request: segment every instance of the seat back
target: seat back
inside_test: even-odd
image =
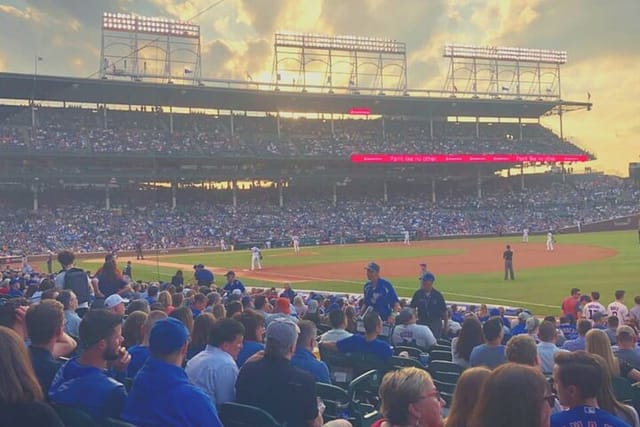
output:
[[[451,362],[452,360],[452,356],[451,351],[437,350],[432,350],[430,353],[430,360],[433,361],[446,361]]]
[[[407,345],[396,345],[398,346],[394,346],[394,355],[398,356],[401,352],[406,351],[410,358],[411,357],[417,359],[421,356],[421,354],[425,353],[425,351],[415,346]]]
[[[98,427],[98,423],[88,414],[82,410],[78,408],[70,406],[56,404],[52,406],[66,427]]]
[[[379,404],[378,390],[384,374],[377,370],[371,370],[359,376],[349,383],[348,392],[350,402],[351,414],[367,414],[377,409]]]
[[[429,367],[429,371],[434,380],[442,381],[447,383],[456,384],[459,377],[463,369],[458,365],[452,362],[439,360],[435,360],[430,362]]]
[[[406,367],[415,367],[421,369],[426,369],[424,365],[418,360],[410,357],[409,358],[405,357],[393,356],[390,362],[392,369],[400,369]]]
[[[349,418],[350,416],[349,410],[350,402],[348,391],[342,388],[331,384],[320,383],[316,383],[316,388],[317,396],[322,399],[325,405],[325,410],[323,416],[324,421],[329,421],[341,418]]]
[[[265,427],[283,427],[269,413],[257,407],[231,402],[227,402],[220,407],[219,414],[222,424],[226,427],[252,427],[256,426]]]
[[[633,386],[631,382],[627,378],[616,376],[612,378],[613,391],[617,400],[623,403],[628,404],[635,406],[640,400],[640,390]]]

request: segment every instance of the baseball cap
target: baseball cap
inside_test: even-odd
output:
[[[162,355],[170,354],[175,352],[181,348],[187,341],[189,337],[189,333],[185,325],[180,321],[174,318],[166,318],[155,322],[151,330],[149,338],[149,349],[151,353]]]
[[[521,321],[525,321],[531,317],[531,316],[532,315],[527,312],[524,311],[518,314],[518,319]]]
[[[420,277],[421,281],[435,281],[435,277],[432,273],[428,272],[426,273],[425,273]]]
[[[380,267],[377,263],[373,262],[370,262],[365,268],[366,270],[378,272],[380,271]]]
[[[414,313],[413,309],[407,307],[402,309],[396,318],[396,324],[405,324],[411,319],[414,314]]]
[[[120,304],[121,303],[126,303],[130,302],[128,300],[124,299],[118,294],[113,294],[105,299],[104,304],[105,307],[110,309]]]
[[[272,340],[277,341],[280,345],[288,347],[295,345],[297,341],[299,330],[298,326],[291,320],[285,319],[275,319],[269,323],[266,332],[266,336],[267,340]]]
[[[526,328],[528,332],[531,332],[538,328],[540,324],[540,320],[535,317],[531,317],[526,320]]]
[[[279,312],[286,314],[290,314],[290,302],[288,298],[281,297],[276,300],[276,306]]]
[[[597,312],[593,314],[592,319],[592,320],[596,321],[598,320],[602,320],[602,319],[607,317],[607,315],[601,312]]]

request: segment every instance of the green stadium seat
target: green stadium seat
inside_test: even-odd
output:
[[[439,350],[433,350],[429,353],[430,357],[430,361],[446,361],[451,362],[452,360],[452,355],[450,349],[449,351]]]
[[[351,422],[355,421],[350,415],[350,401],[348,391],[342,388],[334,385],[322,383],[316,383],[316,390],[317,394],[323,401],[325,405],[325,410],[323,416],[325,422],[345,417]]]
[[[406,351],[410,357],[417,359],[424,353],[426,352],[426,351],[422,349],[415,346],[405,345],[397,345],[399,346],[394,346],[394,355],[398,356],[401,352]]]
[[[393,356],[390,362],[392,369],[400,369],[406,367],[415,367],[421,369],[426,370],[425,366],[417,359],[409,357],[410,358],[405,357]]]

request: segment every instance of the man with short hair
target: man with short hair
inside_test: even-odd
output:
[[[600,297],[600,293],[597,291],[593,291],[591,294],[591,302],[585,303],[583,310],[583,317],[589,320],[593,320],[593,318],[596,313],[600,313],[606,316],[606,309],[599,301]]]
[[[225,276],[227,281],[226,285],[223,288],[227,295],[230,295],[236,289],[240,290],[241,294],[245,294],[246,290],[244,286],[240,280],[236,279],[236,275],[234,271],[228,271]]]
[[[565,298],[562,302],[561,307],[563,315],[570,315],[573,323],[577,322],[578,318],[578,307],[580,296],[580,288],[572,288],[570,292],[570,296]]]
[[[392,322],[393,318],[392,313],[399,310],[399,300],[395,291],[390,282],[380,277],[380,266],[374,262],[370,262],[365,268],[368,281],[364,286],[364,304],[361,312],[364,313],[369,307],[380,315],[383,321]]]
[[[532,337],[528,335],[519,335],[511,338],[507,343],[505,350],[506,358],[508,362],[522,364],[529,366],[538,366],[539,362],[536,344]]]
[[[438,342],[437,341],[429,327],[424,325],[418,325],[415,311],[411,308],[407,307],[402,309],[398,315],[395,322],[396,326],[394,328],[391,339],[392,344],[397,345],[409,345],[416,346],[427,351]]]
[[[249,361],[242,366],[237,379],[237,402],[258,407],[268,412],[280,423],[292,426],[318,427],[322,425],[322,415],[318,408],[315,382],[312,375],[293,366],[290,361],[295,351],[299,332],[298,326],[292,321],[286,319],[281,321],[274,321],[268,327],[266,333],[266,345],[263,358],[256,361]]]
[[[637,335],[631,326],[623,325],[617,329],[617,349],[613,352],[618,358],[627,362],[634,368],[640,370],[640,350],[637,346]]]
[[[155,285],[150,285],[147,291],[146,301],[149,303],[150,306],[157,302],[157,298],[159,293],[159,287]]]
[[[634,307],[631,308],[629,312],[629,319],[634,321],[634,323],[638,326],[640,326],[640,295],[634,298],[634,303],[635,303]]]
[[[284,287],[283,291],[280,295],[280,297],[282,297],[287,298],[292,304],[296,294],[296,293],[291,287],[291,283],[286,281],[283,285]]]
[[[592,326],[593,328],[603,330],[603,331],[607,329],[607,317],[606,313],[597,312],[593,314],[592,321]]]
[[[503,253],[504,267],[504,279],[505,281],[509,278],[514,281],[513,257],[513,252],[511,249],[510,245],[506,245],[506,249]]]
[[[329,313],[328,318],[329,318],[329,322],[332,327],[333,328],[321,335],[320,343],[324,342],[337,341],[354,335],[346,330],[346,316],[343,310],[336,310]]]
[[[609,304],[607,308],[607,312],[609,317],[613,316],[617,317],[620,321],[624,322],[629,316],[629,311],[624,302],[625,290],[615,290],[615,301]]]
[[[104,303],[105,309],[113,312],[121,316],[125,315],[125,303],[129,301],[123,299],[119,294],[115,293],[105,299]]]
[[[384,360],[388,359],[394,354],[388,342],[377,339],[382,330],[382,322],[378,313],[374,311],[371,311],[365,315],[363,320],[365,331],[365,336],[356,334],[336,342],[325,342],[320,344],[331,350],[337,350],[344,353],[368,353],[373,354]]]
[[[507,361],[505,353],[505,346],[501,344],[504,332],[503,325],[501,319],[497,317],[493,317],[486,321],[482,327],[486,342],[473,348],[470,355],[469,362],[470,366],[474,367],[479,366],[486,366],[492,369]]]
[[[203,310],[205,310],[207,302],[207,296],[201,293],[197,293],[193,296],[193,300],[191,305],[191,309],[194,319],[201,314]]]
[[[235,385],[238,374],[238,368],[236,362],[239,353],[242,348],[245,331],[243,324],[235,319],[228,318],[219,320],[215,323],[210,333],[206,348],[188,361],[185,369],[190,382],[204,391],[210,398],[214,406],[220,406],[225,403],[235,401]]]
[[[124,372],[130,360],[130,354],[121,346],[124,339],[122,335],[122,316],[108,310],[96,309],[88,312],[84,317],[80,325],[80,342],[83,350],[81,355],[71,359],[59,369],[49,390],[49,398],[51,402],[61,405],[72,406],[82,410],[91,416],[97,423],[101,423],[108,417],[118,418],[124,405],[126,397],[126,391],[124,385],[109,377],[106,372],[107,365],[111,362],[111,368],[119,372]]]
[[[209,270],[205,268],[204,264],[198,264],[193,267],[195,268],[194,277],[196,280],[198,286],[209,286],[214,283],[214,277],[213,273]]]
[[[615,316],[611,316],[607,318],[607,327],[605,331],[609,339],[612,346],[617,344],[617,332],[619,325],[619,317]]]
[[[178,319],[166,318],[157,321],[152,327],[148,341],[150,356],[136,377],[126,402],[122,415],[123,420],[142,426],[222,427],[215,406],[204,392],[190,383],[185,372],[181,367],[189,345],[189,331]]]
[[[26,322],[30,340],[29,351],[31,358],[31,362],[37,378],[44,393],[47,393],[56,374],[62,363],[55,360],[52,354],[55,344],[63,334],[63,325],[64,319],[63,306],[60,302],[52,300],[45,300],[39,304],[31,306],[26,313]]]
[[[540,326],[538,332],[538,337],[540,341],[537,345],[537,352],[543,374],[548,375],[552,374],[554,363],[554,355],[559,352],[566,351],[557,347],[556,344],[558,334],[554,324],[549,321],[543,321]]]
[[[426,272],[420,279],[422,287],[415,292],[410,303],[411,307],[417,309],[418,323],[422,325],[428,326],[436,339],[441,338],[444,327],[448,321],[448,312],[445,300],[442,294],[438,290],[434,289],[433,285],[435,281],[435,277],[432,273]]]
[[[599,356],[582,351],[559,353],[555,355],[555,365],[553,371],[553,377],[559,400],[561,405],[570,409],[551,415],[550,427],[593,426],[622,427],[629,427],[625,422],[611,414],[598,408],[597,397],[600,389],[604,386],[602,382],[603,378],[601,371],[604,362]],[[600,364],[596,358],[601,359]]]
[[[586,346],[586,341],[585,336],[588,331],[592,328],[591,322],[586,319],[582,319],[578,321],[577,326],[578,337],[572,340],[568,340],[563,344],[562,349],[570,351],[585,350]]]
[[[91,302],[96,292],[86,272],[79,268],[74,267],[75,255],[70,251],[65,250],[60,252],[57,257],[58,261],[63,269],[56,275],[55,280],[56,287],[61,290],[66,289],[73,291],[78,300],[78,314],[82,317],[88,310]]]
[[[128,351],[131,357],[131,360],[127,368],[127,378],[134,378],[138,372],[142,367],[150,355],[149,348],[149,342],[151,330],[156,322],[167,318],[167,314],[163,311],[155,310],[149,313],[142,327],[142,340],[141,344],[130,347]]]
[[[306,320],[302,320],[297,323],[300,331],[297,341],[296,348],[291,360],[291,364],[303,370],[308,372],[314,376],[316,382],[331,384],[331,381],[328,366],[324,362],[319,360],[314,356],[313,352],[316,342],[317,327],[313,322]]]
[[[254,306],[255,310],[254,311],[259,315],[266,319],[266,317],[270,314],[267,310],[269,305],[267,298],[265,295],[257,295],[254,299]]]
[[[74,293],[70,290],[63,290],[59,292],[57,299],[64,307],[64,332],[74,337],[79,337],[79,327],[81,319],[76,312],[78,301]]]

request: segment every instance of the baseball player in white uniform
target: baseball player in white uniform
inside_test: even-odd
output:
[[[554,251],[554,242],[555,240],[551,231],[550,230],[547,234],[546,246],[546,250],[549,251]]]
[[[403,231],[404,239],[403,244],[408,245],[410,244],[410,236],[409,231],[405,230]]]
[[[607,308],[608,316],[613,316],[618,317],[621,322],[623,322],[628,319],[629,315],[629,311],[623,301],[625,293],[625,290],[617,290],[615,293],[615,301],[609,304]]]
[[[593,322],[593,317],[595,313],[600,313],[606,316],[607,312],[606,308],[597,300],[593,300],[586,304],[583,309],[583,317]],[[598,297],[599,299],[599,292]],[[592,295],[593,297],[593,292]]]
[[[262,269],[261,262],[261,252],[259,248],[255,246],[250,249],[251,253],[251,271],[254,271],[256,267],[260,270]]]
[[[292,237],[292,241],[294,252],[294,253],[298,254],[300,251],[299,240],[299,236],[295,235],[293,236]]]
[[[227,248],[226,245],[224,238],[221,238],[220,241],[220,249],[222,252],[226,251]]]
[[[529,235],[529,229],[527,228],[525,228],[523,229],[522,242],[527,243],[528,243]]]

